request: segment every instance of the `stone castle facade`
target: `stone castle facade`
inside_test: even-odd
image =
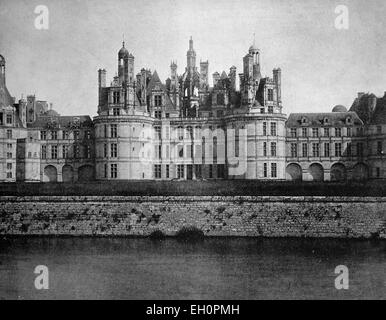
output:
[[[239,74],[239,88],[236,87],[237,70],[233,65],[228,72],[213,73],[213,86],[209,86],[208,61],[201,61],[198,68],[192,39],[190,39],[185,70],[180,75],[176,62],[170,64],[170,77],[163,84],[156,71],[142,69],[135,75],[134,66],[135,58],[123,45],[118,54],[118,73],[108,86],[106,70],[98,70],[98,115],[92,119],[88,116],[61,116],[43,101],[38,101],[33,95],[16,102],[6,88],[5,58],[0,55],[0,181],[23,181],[68,182],[84,181],[161,179],[165,180],[230,179],[341,181],[355,179],[386,178],[386,168],[383,147],[386,131],[386,97],[378,98],[371,94],[360,93],[349,111],[343,106],[335,106],[331,113],[309,113],[284,115],[281,96],[281,69],[274,69],[271,77],[261,77],[260,50],[255,45],[251,46],[243,59],[243,72]]]

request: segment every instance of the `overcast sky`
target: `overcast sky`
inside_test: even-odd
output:
[[[385,27],[386,2],[382,0],[344,0],[340,1],[328,0],[221,0],[215,1],[187,0],[102,0],[0,0],[0,53],[5,57],[7,64],[7,85],[12,95],[19,99],[21,95],[36,94],[38,99],[53,102],[55,110],[64,115],[77,114],[97,115],[97,69],[106,68],[109,83],[117,70],[117,53],[121,46],[123,33],[128,50],[135,56],[135,73],[139,72],[142,67],[156,69],[163,82],[169,75],[170,60],[177,60],[179,75],[185,70],[189,36],[193,38],[198,61],[209,59],[209,73],[228,71],[233,64],[237,67],[237,73],[242,72],[242,60],[253,40],[256,33],[256,44],[262,51],[262,74],[271,76],[273,67],[281,67],[283,75],[283,103],[285,113],[330,111],[334,105],[341,104],[350,107],[358,91],[371,92],[381,96],[386,90],[386,62]],[[37,5],[46,5],[49,10],[49,30],[37,30],[33,24],[37,15],[33,12]],[[349,8],[349,30],[339,30],[335,28],[335,7],[343,4]]]

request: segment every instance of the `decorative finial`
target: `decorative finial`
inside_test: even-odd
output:
[[[254,37],[253,44],[255,47],[255,33],[253,33],[253,39]]]
[[[122,34],[122,43],[123,47],[125,47],[125,43],[124,34]]]

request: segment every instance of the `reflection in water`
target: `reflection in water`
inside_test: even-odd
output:
[[[379,242],[344,240],[281,239],[211,238],[196,242],[183,242],[172,239],[161,240],[116,238],[20,238],[16,239],[0,240],[0,299],[264,299],[304,299],[313,298],[324,299],[373,298],[386,298],[386,242]],[[34,268],[38,265],[46,265],[49,269],[50,290],[37,291],[34,286]],[[334,271],[337,265],[346,265],[350,272],[350,289],[338,291],[334,285],[335,276]]]

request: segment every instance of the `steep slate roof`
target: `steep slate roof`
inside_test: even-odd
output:
[[[81,115],[79,116],[41,116],[37,118],[35,122],[28,124],[28,127],[35,128],[45,128],[47,124],[48,123],[49,123],[53,120],[57,123],[58,123],[61,128],[67,127],[72,123],[74,122],[75,118],[78,118],[80,123],[81,127],[88,127],[92,126],[92,121],[90,116],[86,115]]]
[[[377,103],[371,121],[372,124],[386,124],[386,96],[383,97],[378,99],[377,98]]]
[[[286,124],[287,127],[301,127],[305,126],[305,127],[309,126],[316,127],[335,126],[337,127],[346,125],[346,118],[350,116],[352,120],[352,124],[357,125],[362,125],[363,123],[355,112],[332,112],[330,113],[294,113],[290,114]],[[307,118],[307,123],[304,125],[301,124],[301,120],[304,118]],[[328,124],[324,124],[324,119],[329,119]]]
[[[349,111],[352,111],[357,113],[364,123],[369,124],[371,120],[373,112],[375,109],[377,101],[377,97],[373,94],[364,94],[359,97],[355,99],[353,104]]]
[[[156,85],[160,85],[159,86],[161,90],[166,90],[166,87],[164,85],[161,81],[156,70],[155,70],[152,76],[150,81],[147,86],[147,91],[150,95],[152,88],[153,90]]]
[[[365,94],[355,100],[350,110],[357,112],[359,117],[367,124],[386,124],[386,94],[384,97],[378,98],[373,94]]]

